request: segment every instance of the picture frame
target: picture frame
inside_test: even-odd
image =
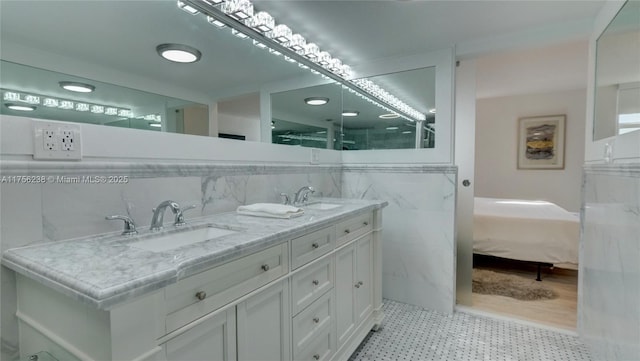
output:
[[[540,116],[519,118],[518,131],[518,158],[517,165],[518,169],[564,169],[565,127],[566,115],[552,115],[548,116]]]

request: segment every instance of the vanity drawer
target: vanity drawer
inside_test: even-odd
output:
[[[366,213],[339,223],[336,227],[336,236],[337,234],[336,246],[340,246],[365,234],[371,231],[372,229],[373,218],[372,213]]]
[[[332,329],[331,325],[332,303],[332,294],[330,291],[316,301],[306,309],[293,318],[293,337],[294,359],[313,359],[313,354],[318,354],[322,356],[325,348],[331,349],[331,341],[328,335]],[[317,340],[327,338],[327,341],[320,343],[324,346],[314,346]],[[308,353],[310,355],[304,356]]]
[[[292,269],[295,269],[333,250],[335,245],[335,228],[332,226],[308,234],[292,240],[291,244],[292,256]]]
[[[326,259],[295,274],[292,278],[293,314],[297,314],[327,291],[333,287],[334,257],[327,257]]]
[[[203,316],[248,293],[288,273],[288,261],[287,244],[285,243],[227,263],[187,278],[165,288],[165,297],[166,313],[165,326],[168,333],[198,318]]]

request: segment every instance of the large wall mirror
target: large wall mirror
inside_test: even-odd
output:
[[[627,1],[596,42],[596,87],[593,138],[597,140],[634,131],[640,131],[640,1]]]
[[[390,92],[421,113],[426,115],[424,120],[411,118],[389,110],[382,102],[377,102],[337,83],[333,83],[279,92],[271,94],[272,124],[272,143],[286,144],[344,150],[397,149],[430,148],[435,147],[435,67],[428,67],[367,78]]]
[[[340,79],[350,87],[325,79],[311,69],[261,45],[243,34],[200,13],[194,15],[184,5],[206,3],[187,1],[53,1],[40,2],[22,1],[3,2],[0,14],[0,40],[2,44],[0,80],[3,102],[0,113],[50,119],[210,136],[218,135],[238,139],[342,150],[434,147],[435,68],[424,68],[367,78],[420,114],[412,119],[394,114],[398,108],[385,109],[377,96],[363,96],[367,92],[354,92],[353,83]],[[175,63],[160,57],[156,47],[166,43],[187,45],[200,51],[200,59],[192,63]],[[283,82],[295,83],[300,78],[300,88],[270,95],[273,107],[268,117],[260,115],[262,90]],[[62,81],[90,84],[95,91],[86,93],[71,93],[60,87]],[[311,106],[290,97],[310,98],[325,93],[331,100],[327,106]],[[319,78],[323,84],[312,90],[307,86],[309,77]],[[265,139],[264,126],[267,121],[272,128],[271,139]]]

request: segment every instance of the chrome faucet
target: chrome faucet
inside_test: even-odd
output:
[[[282,201],[284,205],[290,205],[291,203],[290,198],[288,194],[283,192],[284,193],[280,193],[281,198],[282,196]]]
[[[176,216],[181,213],[179,205],[175,201],[167,200],[160,203],[157,207],[153,209],[153,214],[151,222],[150,231],[158,231],[163,229],[163,219],[166,208],[169,207]]]
[[[106,216],[105,219],[108,220],[120,220],[124,221],[124,229],[122,233],[122,235],[134,235],[138,233],[134,222],[133,219],[128,216],[120,215],[112,215],[110,216]]]
[[[315,191],[313,187],[309,186],[304,186],[297,191],[294,196],[294,200],[293,204],[295,205],[304,204],[308,201],[309,194],[311,194],[315,193]]]

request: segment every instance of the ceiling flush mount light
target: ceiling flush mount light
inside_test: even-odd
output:
[[[85,93],[89,93],[94,91],[95,90],[95,86],[88,84],[76,82],[65,81],[61,81],[60,83],[59,81],[59,86],[66,90],[76,92]]]
[[[36,106],[30,105],[24,105],[12,103],[5,103],[5,106],[10,109],[12,110],[21,111],[34,111],[36,108]]]
[[[395,119],[400,117],[400,115],[396,113],[386,113],[388,114],[383,114],[379,115],[379,118],[384,119]]]
[[[186,45],[178,44],[172,44],[169,43],[165,44],[161,44],[156,47],[158,54],[164,58],[170,61],[180,63],[191,63],[196,62],[200,59],[202,55],[200,51],[192,47]]]
[[[328,103],[329,102],[329,98],[323,97],[310,97],[304,99],[304,102],[309,105],[323,105]]]
[[[345,110],[342,112],[342,116],[349,117],[354,117],[359,115],[359,111],[349,110]]]

